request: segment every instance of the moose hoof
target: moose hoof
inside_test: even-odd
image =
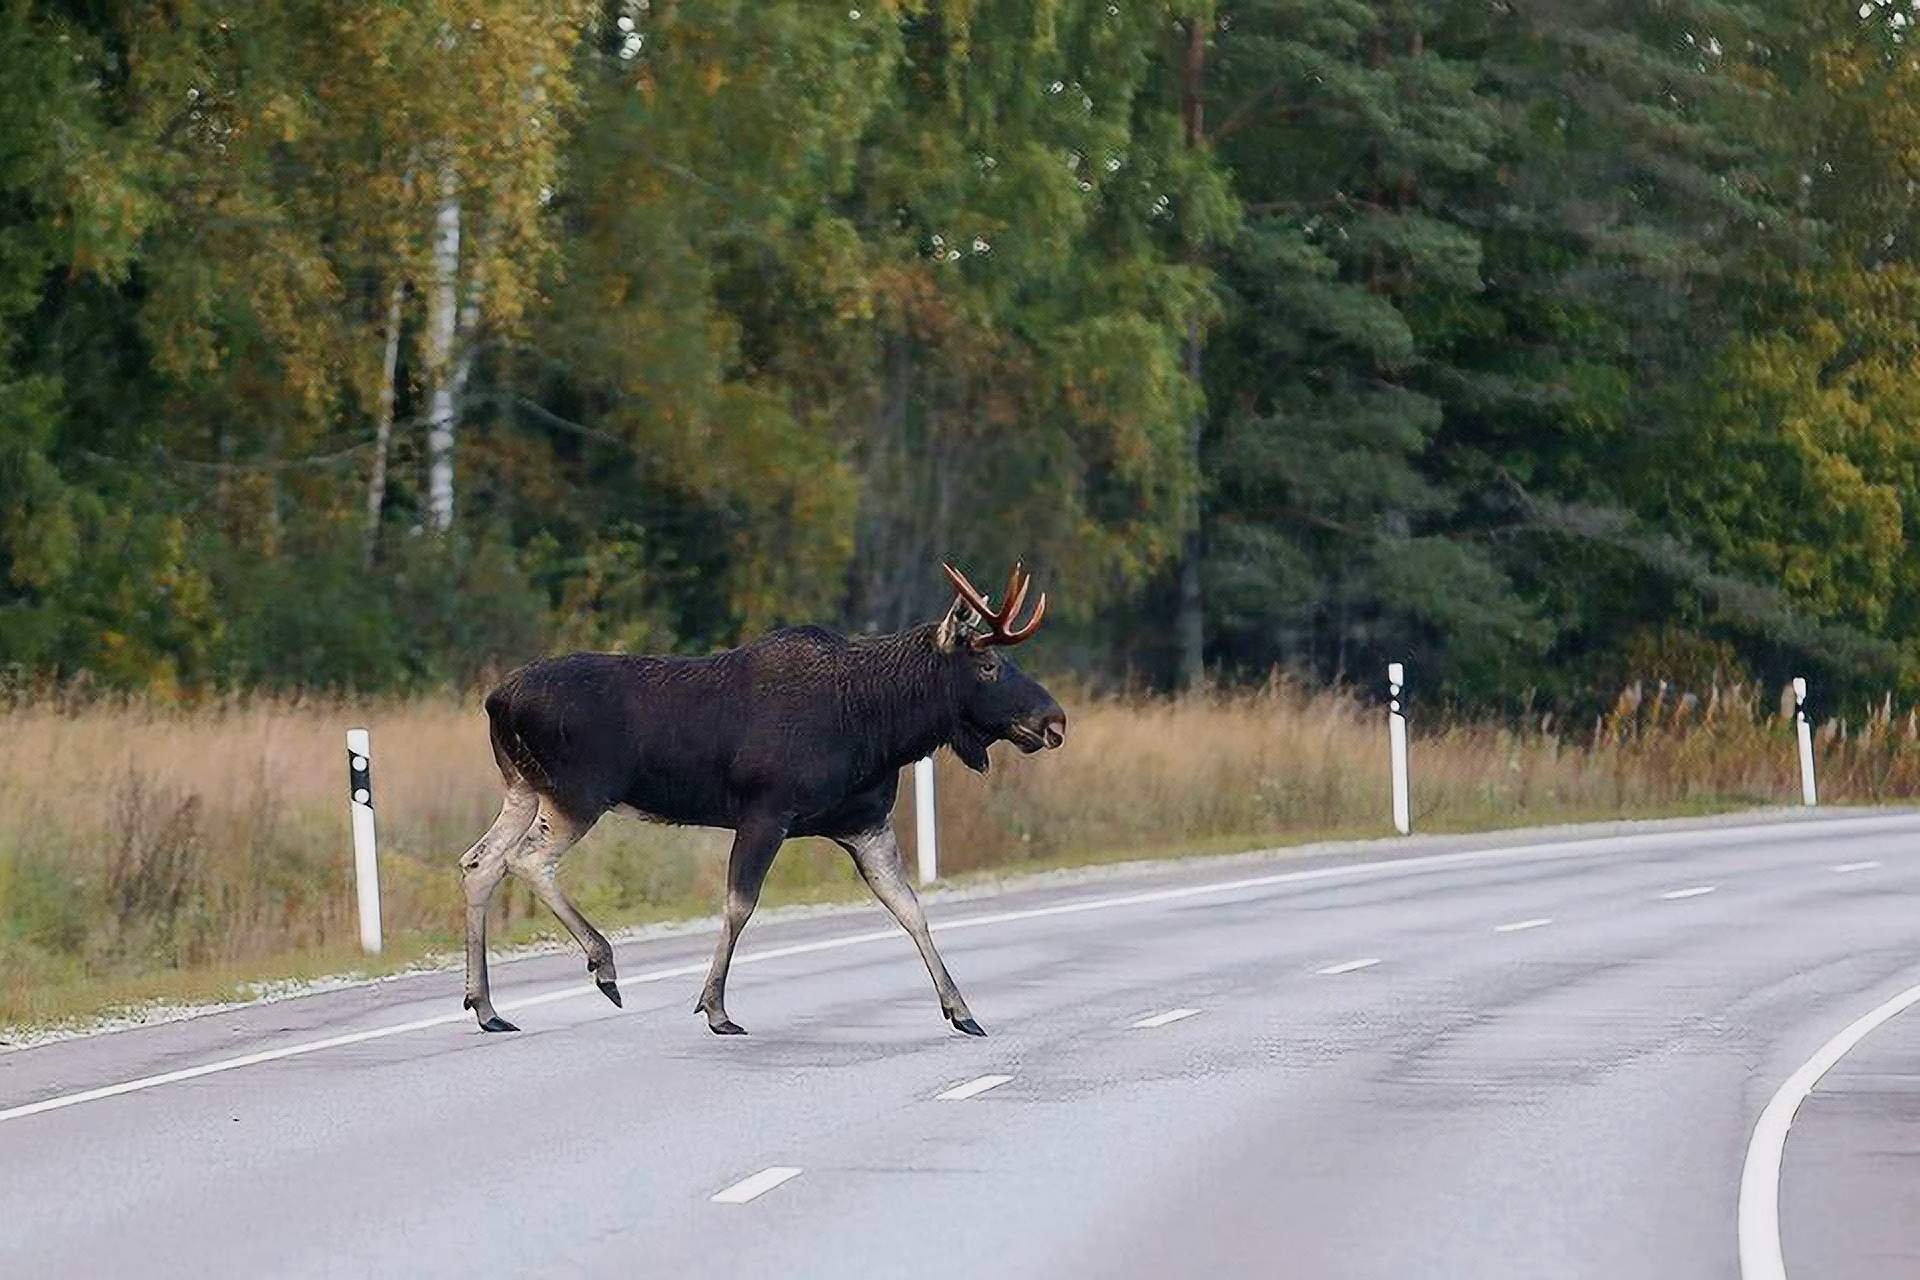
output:
[[[730,1019],[725,1019],[717,1023],[709,1023],[709,1028],[712,1033],[718,1035],[744,1035],[748,1034],[744,1028],[735,1023]]]
[[[480,1022],[480,1029],[484,1032],[516,1032],[520,1029],[496,1014]]]
[[[971,1036],[984,1037],[988,1034],[975,1020],[970,1017],[953,1018],[953,1026],[958,1030]]]
[[[622,997],[615,981],[611,979],[596,980],[598,988],[615,1007],[623,1007]]]

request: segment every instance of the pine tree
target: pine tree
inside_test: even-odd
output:
[[[1473,198],[1488,176],[1499,137],[1497,107],[1446,44],[1448,8],[1422,3],[1305,5],[1283,1],[1234,7],[1221,21],[1216,138],[1249,216],[1224,265],[1234,302],[1232,322],[1210,347],[1208,377],[1218,408],[1208,462],[1217,487],[1209,566],[1216,623],[1229,653],[1243,665],[1285,662],[1336,674],[1370,670],[1386,657],[1500,650],[1526,625],[1525,614],[1480,546],[1449,536],[1460,500],[1429,473],[1425,458],[1443,421],[1442,381],[1433,366],[1437,322],[1478,295],[1482,254]]]

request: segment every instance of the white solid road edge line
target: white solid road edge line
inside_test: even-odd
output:
[[[951,1101],[966,1100],[1010,1082],[1014,1077],[1004,1074],[988,1074],[956,1086],[936,1095],[936,1100]]]
[[[1316,970],[1317,975],[1334,976],[1349,973],[1368,968],[1383,963],[1380,957],[1368,957],[1332,965]]]
[[[1581,858],[1649,844],[1670,843],[1677,838],[1710,847],[1795,831],[1813,825],[1874,831],[1882,827],[1911,827],[1916,819],[1911,814],[1838,818],[1608,836],[1358,862],[1195,885],[1078,900],[1057,905],[993,913],[934,924],[932,932],[943,933],[1020,921],[1282,885],[1424,871],[1534,857]],[[113,1084],[0,1110],[0,1122],[314,1052],[467,1021],[471,1015],[461,1011],[294,1044]],[[738,955],[733,965],[750,964],[899,938],[897,929],[882,929]],[[599,994],[597,987],[585,983],[496,1004],[504,1012]],[[706,973],[707,962],[702,961],[621,977],[622,984],[632,985]]]
[[[754,1174],[713,1195],[710,1202],[724,1204],[744,1204],[783,1184],[800,1175],[803,1171],[800,1167],[773,1166]]]
[[[1717,885],[1705,885],[1669,891],[1659,895],[1664,900],[1678,900],[1696,897],[1712,893],[1717,889]]]
[[[1546,926],[1554,922],[1551,918],[1532,918],[1493,926],[1493,932],[1503,934],[1524,931]]]
[[[1130,1024],[1129,1029],[1151,1029],[1161,1027],[1197,1015],[1201,1011],[1196,1008],[1179,1008],[1169,1011],[1144,1017]]]
[[[1826,1073],[1873,1030],[1920,1001],[1920,985],[1905,990],[1856,1020],[1827,1042],[1773,1094],[1756,1123],[1745,1156],[1738,1203],[1739,1266],[1743,1280],[1786,1280],[1779,1223],[1779,1188],[1785,1142],[1797,1109]]]
[[[1831,870],[1837,873],[1848,873],[1878,868],[1883,864],[1878,860],[1864,860],[1834,865]]]

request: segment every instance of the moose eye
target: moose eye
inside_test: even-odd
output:
[[[1000,672],[1001,665],[997,656],[990,653],[981,653],[975,657],[975,666],[976,672],[981,679],[988,681],[996,680]]]

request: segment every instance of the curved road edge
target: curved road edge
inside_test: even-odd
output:
[[[1920,1001],[1920,984],[1907,988],[1859,1017],[1831,1038],[1777,1089],[1756,1122],[1743,1163],[1738,1206],[1739,1265],[1743,1280],[1786,1280],[1779,1216],[1781,1172],[1787,1140],[1796,1112],[1826,1074],[1871,1033]]]

